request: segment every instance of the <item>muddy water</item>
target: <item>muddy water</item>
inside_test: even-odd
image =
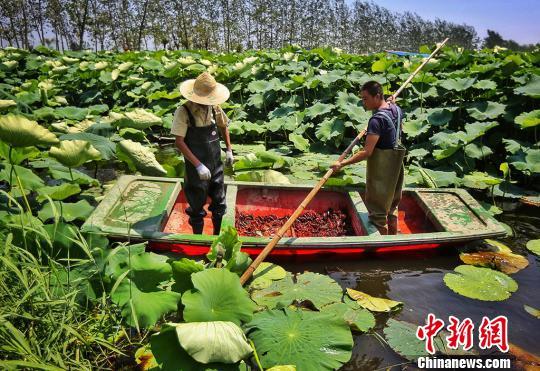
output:
[[[376,314],[377,322],[375,332],[383,336],[382,331],[389,317],[423,325],[429,312],[448,323],[448,316],[453,315],[460,319],[471,318],[477,330],[483,316],[493,318],[499,315],[507,315],[509,341],[540,357],[540,342],[538,338],[540,331],[540,320],[532,316],[523,309],[524,304],[540,309],[540,258],[528,252],[525,247],[527,240],[540,238],[540,209],[518,204],[507,204],[504,209],[512,209],[497,218],[511,226],[516,236],[502,239],[514,252],[526,256],[529,262],[529,267],[511,276],[517,281],[519,288],[510,298],[502,302],[490,302],[470,299],[457,294],[447,288],[443,281],[444,274],[452,271],[457,266],[462,264],[458,256],[461,246],[419,253],[396,253],[366,257],[355,260],[309,263],[281,263],[288,271],[299,272],[307,270],[328,274],[344,287],[350,287],[378,297],[384,297],[403,302],[404,306],[401,310],[390,315],[384,314]],[[368,370],[385,369],[391,366],[399,370],[406,361],[398,355],[386,344],[373,335],[363,334],[354,336],[355,343],[352,358],[341,370]],[[474,340],[474,344],[478,344],[477,335]]]

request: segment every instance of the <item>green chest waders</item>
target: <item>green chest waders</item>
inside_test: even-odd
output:
[[[401,143],[401,116],[398,108],[398,113],[396,129],[396,142],[393,149],[383,149],[375,148],[372,154],[367,160],[367,165],[365,203],[368,210],[370,220],[379,230],[381,234],[397,234],[397,208],[400,200],[404,174],[403,160],[406,153],[406,150]],[[377,112],[375,115],[382,118],[390,125],[394,125],[392,118],[386,112]]]
[[[189,205],[185,212],[189,215],[189,222],[192,227],[195,234],[201,234],[204,226],[204,218],[207,214],[204,209],[208,196],[212,200],[208,209],[212,212],[213,232],[215,235],[219,234],[222,218],[226,211],[224,180],[224,167],[221,158],[220,140],[217,127],[215,123],[209,126],[201,127],[196,127],[194,117],[186,105],[184,106],[188,114],[188,129],[184,140],[187,146],[191,151],[211,172],[211,180],[201,180],[195,167],[188,161],[185,162],[184,192]]]

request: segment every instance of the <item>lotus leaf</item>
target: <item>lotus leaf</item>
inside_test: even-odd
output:
[[[540,125],[540,110],[536,110],[529,112],[525,112],[521,114],[515,118],[515,123],[521,126],[522,130],[524,128],[534,127],[538,125]]]
[[[62,140],[58,147],[51,147],[49,154],[63,165],[71,168],[75,168],[80,166],[88,161],[97,160],[101,159],[101,154],[89,142],[82,140]]]
[[[440,109],[434,109],[428,116],[428,122],[432,125],[437,126],[441,126],[447,124],[452,118],[452,112],[446,109],[442,108]]]
[[[381,298],[374,297],[362,292],[348,288],[347,289],[347,293],[352,299],[357,301],[360,306],[374,312],[389,312],[393,310],[398,309],[396,308],[404,303],[395,301],[389,299]]]
[[[383,331],[386,339],[390,347],[397,353],[408,360],[415,361],[420,356],[428,356],[429,354],[425,348],[425,341],[417,338],[416,333],[418,326],[409,322],[401,321],[390,318],[388,321],[386,326]],[[440,333],[434,338],[434,342],[433,342],[435,350],[446,354],[445,340]]]
[[[477,120],[482,121],[496,118],[504,114],[506,109],[506,105],[500,103],[489,101],[483,102],[477,102],[472,104],[470,108],[467,108],[467,111],[470,116]]]
[[[191,274],[204,270],[204,266],[192,260],[186,258],[182,258],[179,260],[170,262],[172,269],[172,274],[175,282],[171,289],[177,292],[183,293],[194,288],[191,279]]]
[[[55,114],[57,117],[67,119],[81,121],[85,119],[88,114],[88,109],[71,106],[66,106],[68,107],[63,107],[55,109]]]
[[[81,200],[75,203],[67,203],[58,201],[54,202],[54,209],[50,202],[45,203],[43,207],[38,213],[39,218],[44,221],[55,217],[55,212],[66,221],[70,222],[74,220],[86,220],[90,215],[94,209],[86,200]]]
[[[291,141],[294,145],[294,147],[302,152],[307,152],[309,149],[309,141],[302,136],[302,135],[294,133],[290,133],[288,136],[289,141]]]
[[[533,316],[539,319],[540,319],[540,310],[527,305],[524,305],[524,307],[525,311],[526,311]]]
[[[150,338],[151,349],[156,361],[162,371],[217,371],[240,371],[239,365],[218,364],[214,363],[206,364],[202,364],[194,360],[180,345],[175,328],[164,324],[159,333],[152,335]]]
[[[272,281],[279,280],[285,278],[287,274],[285,270],[281,266],[271,263],[266,262],[262,262],[253,273],[253,279],[250,285],[250,289],[256,289],[260,290],[269,287],[272,283]]]
[[[34,121],[32,121],[23,116],[10,114],[0,117],[0,139],[13,147],[24,147],[38,145],[53,145],[59,142],[58,138],[51,132]]]
[[[334,107],[334,105],[333,104],[329,104],[318,102],[312,106],[306,109],[305,112],[305,117],[313,119],[314,118],[325,114],[331,112]]]
[[[318,139],[324,142],[329,141],[333,139],[335,145],[338,146],[341,142],[344,132],[344,124],[343,120],[331,118],[324,121],[317,127],[315,134]]]
[[[487,174],[488,173],[478,172],[476,171],[472,173],[465,175],[463,179],[463,184],[467,187],[477,189],[485,189],[498,184],[504,180],[502,179],[496,178]]]
[[[235,176],[235,180],[242,181],[261,182],[273,184],[290,184],[289,180],[286,176],[279,172],[274,170],[265,170],[263,171],[252,171],[239,173]]]
[[[311,301],[316,308],[321,308],[328,304],[341,301],[342,294],[342,290],[336,281],[327,276],[310,272],[306,272],[295,277],[297,281],[293,281],[293,276],[289,274],[283,279],[278,281],[273,282],[270,286],[261,290],[256,290],[252,292],[251,297],[258,305],[267,307],[271,309],[289,306],[294,301],[300,302],[306,300]]]
[[[0,99],[0,109],[9,108],[7,107],[17,106],[17,104],[14,100],[8,99]]]
[[[242,244],[238,237],[236,229],[230,226],[228,226],[222,230],[218,238],[214,240],[206,257],[212,262],[216,261],[218,254],[218,250],[223,250],[223,255],[222,257],[225,261],[225,268],[240,275],[244,272],[251,263],[249,255],[240,251],[241,245]]]
[[[475,143],[470,143],[464,147],[465,154],[469,157],[475,159],[482,159],[493,154],[493,152],[490,147],[489,147],[485,145],[479,145]]]
[[[523,269],[529,265],[528,261],[525,257],[513,253],[510,248],[500,242],[489,239],[485,241],[491,246],[494,251],[481,251],[473,253],[461,253],[460,258],[464,263],[472,265],[493,268],[497,269],[507,274],[515,273]]]
[[[81,191],[79,184],[69,183],[62,183],[61,185],[55,186],[51,186],[41,187],[37,189],[38,195],[37,200],[41,202],[46,200],[46,196],[50,197],[52,200],[56,200],[60,201],[65,199],[69,197],[80,193]]]
[[[527,249],[535,254],[540,256],[540,239],[534,239],[536,240],[531,240],[527,242],[526,247]]]
[[[167,324],[169,326],[174,327],[177,335],[180,346],[194,359],[198,362],[206,364],[213,362],[220,362],[229,364],[238,362],[243,359],[247,358],[253,351],[246,338],[241,328],[232,322],[220,321],[212,322],[199,322],[189,323]]]
[[[139,171],[144,175],[163,176],[167,174],[166,170],[158,163],[153,153],[146,147],[139,143],[128,140],[121,140],[117,145],[117,154],[120,159],[127,162],[131,169],[135,169]]]
[[[350,302],[344,303],[333,303],[322,308],[321,311],[325,313],[331,313],[343,319],[349,326],[352,330],[366,332],[373,328],[376,323],[374,315],[369,311],[360,307],[358,303],[351,300]]]
[[[479,80],[472,86],[477,89],[488,90],[495,90],[497,89],[497,85],[496,82],[489,80]]]
[[[107,138],[105,138],[102,136],[86,132],[84,133],[79,133],[67,134],[60,136],[60,140],[82,140],[90,143],[101,155],[102,159],[106,160],[110,160],[116,157],[115,152],[116,148],[113,142]]]
[[[444,277],[444,282],[450,289],[459,294],[474,299],[489,301],[500,301],[508,299],[512,293],[518,289],[518,284],[511,278],[503,273],[487,268],[481,268],[468,265],[461,265],[455,268],[454,273],[447,273]]]
[[[439,82],[439,85],[447,90],[455,91],[460,92],[472,87],[476,80],[476,78],[456,78],[458,79],[453,79],[443,80]]]
[[[0,172],[0,180],[5,181],[13,187],[17,184],[15,176],[15,172],[16,172],[21,181],[24,188],[28,190],[38,190],[44,186],[44,181],[30,169],[16,165],[13,166],[15,171],[11,174],[12,166],[3,162],[4,168]]]
[[[305,311],[294,311],[285,309],[260,312],[255,315],[253,321],[247,325],[249,338],[253,340],[261,361],[261,365],[265,368],[282,363],[295,364],[299,370],[333,370],[339,368],[350,359],[353,342],[351,332],[343,320],[333,314]]]
[[[533,75],[526,85],[514,89],[515,94],[520,94],[528,96],[535,98],[540,98],[540,76],[536,75]]]
[[[122,316],[129,325],[140,328],[150,328],[163,316],[168,313],[175,311],[182,295],[175,292],[156,289],[153,291],[142,291],[129,279],[124,279],[111,295],[111,300],[121,307]]]
[[[182,302],[185,307],[184,312],[184,319],[188,322],[215,321],[230,321],[237,324],[250,321],[257,306],[250,299],[248,294],[242,287],[238,276],[225,269],[211,268],[206,270],[192,274],[191,278],[195,289],[185,292],[182,298]]]

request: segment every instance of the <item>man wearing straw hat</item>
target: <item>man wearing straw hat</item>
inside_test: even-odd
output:
[[[189,206],[186,210],[194,234],[202,234],[206,212],[203,208],[208,196],[212,200],[208,209],[212,212],[213,232],[216,236],[220,231],[222,218],[226,210],[224,182],[224,168],[221,159],[220,137],[217,131],[221,131],[226,144],[226,165],[231,167],[234,161],[228,128],[229,120],[219,105],[227,100],[230,94],[228,89],[223,85],[219,83],[207,72],[203,72],[197,78],[184,81],[180,86],[180,92],[188,101],[175,111],[171,132],[176,138],[176,145],[185,157],[185,171],[184,190]]]

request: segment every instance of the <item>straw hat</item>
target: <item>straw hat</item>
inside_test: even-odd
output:
[[[203,72],[195,79],[191,79],[183,82],[180,86],[180,91],[183,97],[193,102],[205,105],[218,105],[226,101],[230,95],[228,88],[221,84],[216,82],[216,81],[208,72]]]

